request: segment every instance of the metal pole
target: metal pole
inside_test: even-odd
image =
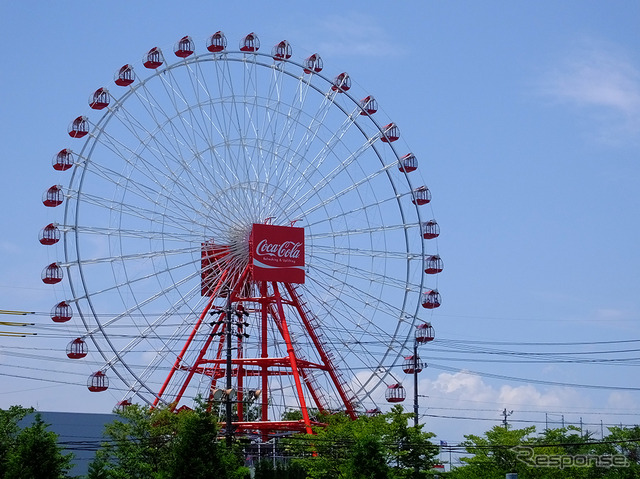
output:
[[[414,338],[414,353],[413,351],[414,373],[414,426],[417,430],[418,424],[418,416],[419,412],[418,397],[418,357],[417,353],[418,347],[418,342],[416,338]],[[416,464],[414,470],[414,477],[419,478],[420,470],[419,466],[416,460]]]
[[[226,413],[226,444],[228,448],[231,448],[233,440],[232,409],[232,400],[231,396],[232,382],[232,335],[231,328],[232,326],[231,317],[233,313],[231,303],[231,291],[229,291],[227,306],[225,313],[226,341]]]
[[[418,357],[417,353],[418,347],[418,342],[414,338],[414,350],[413,354],[414,364],[414,372],[413,370],[414,376],[414,427],[417,428],[418,424],[419,404],[418,406]]]

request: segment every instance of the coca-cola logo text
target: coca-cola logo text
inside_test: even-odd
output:
[[[259,256],[267,256],[272,258],[293,259],[298,259],[300,255],[302,242],[285,241],[282,243],[269,243],[267,239],[263,239],[256,245],[256,254]]]

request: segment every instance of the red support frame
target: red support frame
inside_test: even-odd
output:
[[[237,419],[234,423],[235,433],[258,432],[265,440],[270,432],[291,431],[312,433],[318,423],[313,421],[309,413],[310,404],[322,412],[328,411],[328,404],[315,377],[320,370],[327,378],[326,382],[338,395],[346,413],[352,418],[356,418],[356,399],[333,362],[328,346],[322,342],[319,321],[306,305],[294,284],[275,281],[254,281],[251,276],[251,264],[247,265],[243,270],[233,269],[223,253],[215,258],[220,268],[214,271],[216,280],[210,283],[206,305],[176,358],[157,395],[154,406],[162,402],[170,404],[176,410],[185,402],[190,384],[198,374],[210,378],[209,401],[213,402],[213,391],[219,387],[217,383],[226,377],[225,343],[226,325],[236,323],[226,321],[227,309],[214,306],[216,302],[242,307],[251,311],[251,320],[257,327],[252,334],[258,334],[258,349],[255,357],[246,357],[243,352],[244,341],[240,335],[236,341],[231,373],[238,392]],[[270,417],[270,378],[290,376],[293,389],[303,420],[285,421]],[[242,401],[245,378],[257,378],[261,388],[259,402],[261,413],[258,420],[248,421]],[[289,321],[295,321],[297,334],[304,333],[306,343],[311,344],[318,362],[305,359],[301,347],[291,335]],[[286,355],[271,356],[270,345],[274,340],[286,347]],[[220,316],[207,327],[206,317],[215,309],[219,309]]]

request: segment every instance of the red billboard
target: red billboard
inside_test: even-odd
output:
[[[304,228],[281,226],[265,224],[253,224],[250,240],[250,245],[252,265],[252,280],[257,281],[275,281],[289,283],[304,283],[305,275]]]

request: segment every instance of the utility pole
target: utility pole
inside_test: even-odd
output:
[[[248,316],[248,312],[241,306],[234,310],[232,306],[231,297],[231,290],[229,294],[225,308],[212,310],[209,314],[224,314],[224,319],[219,320],[218,323],[222,323],[224,327],[224,331],[220,333],[213,333],[216,335],[225,336],[226,344],[226,366],[225,401],[225,409],[226,423],[225,432],[226,444],[229,449],[232,445],[234,436],[233,417],[233,410],[234,394],[232,380],[233,369],[232,352],[232,337],[243,338],[250,337],[241,329],[249,324],[241,320],[243,315]],[[235,333],[233,331],[234,323],[231,318],[235,315],[239,318],[235,324],[239,330]]]
[[[226,351],[226,405],[226,428],[225,432],[227,449],[230,449],[233,441],[232,406],[232,343],[231,320],[232,312],[233,314],[231,303],[231,291],[229,291],[225,316]]]
[[[508,416],[512,415],[514,410],[508,411],[505,407],[502,413],[502,414],[504,417],[503,421],[503,425],[506,431],[508,428],[508,424],[507,420]]]
[[[418,426],[419,407],[418,398],[418,341],[414,339],[413,360],[414,392],[414,427],[417,428]]]

